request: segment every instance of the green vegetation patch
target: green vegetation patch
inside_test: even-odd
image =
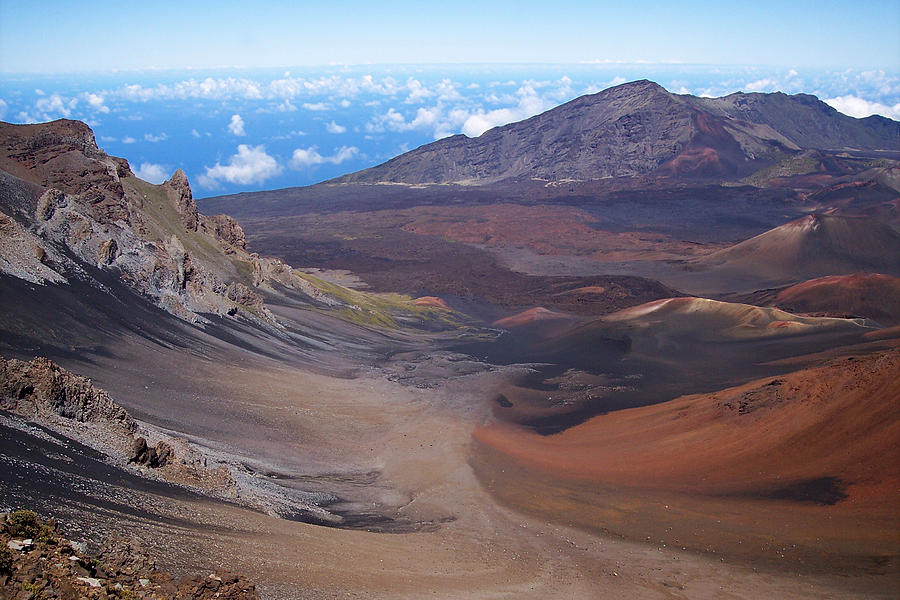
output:
[[[17,537],[30,538],[39,543],[47,543],[53,540],[53,527],[42,522],[39,518],[36,513],[30,510],[19,510],[10,514],[7,520],[7,528],[10,534]]]
[[[297,275],[305,280],[325,295],[339,302],[339,305],[327,310],[336,312],[345,320],[362,325],[395,329],[406,327],[417,329],[440,330],[456,329],[464,327],[463,316],[451,309],[431,306],[420,306],[413,304],[413,299],[408,295],[392,293],[384,294],[377,294],[358,291],[321,279],[313,275],[296,271]]]
[[[776,164],[770,166],[760,170],[741,180],[742,182],[755,187],[767,187],[771,180],[780,177],[786,177],[809,174],[817,171],[822,161],[816,156],[805,152],[800,154],[787,156]]]

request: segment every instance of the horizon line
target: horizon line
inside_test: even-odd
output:
[[[505,61],[483,62],[462,61],[457,62],[345,62],[306,64],[261,65],[167,66],[120,67],[103,69],[69,70],[15,70],[0,68],[0,74],[22,77],[96,75],[112,75],[132,73],[170,73],[216,71],[233,71],[302,70],[316,70],[369,67],[373,68],[404,67],[414,68],[483,67],[499,66],[510,67],[579,67],[583,68],[648,67],[687,68],[698,67],[730,68],[751,70],[762,69],[803,69],[835,72],[861,70],[874,70],[888,73],[892,72],[900,74],[900,68],[893,69],[883,66],[850,67],[846,66],[807,66],[789,63],[771,64],[686,62],[669,60],[661,61],[642,60],[591,59],[574,61]]]

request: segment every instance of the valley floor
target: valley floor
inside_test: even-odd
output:
[[[245,461],[248,473],[280,485],[321,486],[346,495],[347,513],[363,514],[365,503],[372,503],[373,512],[393,515],[393,522],[346,528],[327,527],[284,519],[232,503],[181,492],[165,485],[135,484],[135,476],[80,466],[90,454],[65,441],[48,450],[41,486],[27,473],[0,481],[6,504],[30,504],[60,519],[70,535],[91,540],[114,534],[139,539],[165,568],[177,573],[220,566],[250,575],[263,598],[759,598],[893,598],[897,573],[893,558],[873,569],[814,569],[790,560],[781,565],[751,557],[691,550],[635,535],[642,530],[658,533],[660,511],[634,512],[628,528],[604,530],[603,488],[568,489],[552,476],[521,476],[522,467],[471,436],[490,414],[490,392],[509,375],[502,367],[449,378],[429,389],[391,382],[375,370],[349,378],[313,373],[299,365],[243,353],[209,359],[186,350],[166,349],[137,340],[125,340],[113,356],[70,362],[67,367],[85,373],[141,418],[181,434],[209,451]],[[715,510],[732,510],[733,504],[714,502],[692,509],[703,513],[678,525],[709,527]],[[9,448],[41,439],[33,433],[4,428]],[[5,449],[3,470],[10,475],[23,459]],[[616,501],[654,503],[665,495],[646,494],[643,498],[623,496]],[[771,519],[797,516],[770,506]],[[578,495],[592,493],[589,503]]]

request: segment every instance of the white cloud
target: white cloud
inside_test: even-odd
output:
[[[419,103],[423,100],[431,97],[435,94],[415,78],[409,77],[406,83],[406,86],[409,90],[409,94],[405,101],[407,103]]]
[[[145,141],[153,143],[167,140],[168,138],[167,134],[164,132],[157,135],[147,133],[143,136]]]
[[[347,108],[351,106],[351,102],[349,100],[345,99],[344,99],[340,101],[340,106],[344,108]]]
[[[308,134],[301,130],[292,130],[288,132],[278,135],[272,137],[272,139],[277,140],[286,140],[296,136],[304,136]]]
[[[92,110],[102,113],[109,113],[110,111],[109,107],[105,106],[104,101],[105,99],[103,95],[98,93],[84,93],[82,96]]]
[[[102,142],[112,142],[117,140],[117,138],[110,136],[100,136],[101,143]]]
[[[291,160],[291,166],[296,169],[328,163],[333,164],[339,164],[356,156],[359,152],[358,148],[343,146],[335,151],[334,155],[328,156],[324,156],[320,154],[314,146],[305,149],[301,148],[295,149]]]
[[[303,107],[308,110],[313,111],[326,111],[330,108],[327,103],[321,102],[315,103],[303,103]]]
[[[436,94],[437,94],[440,101],[445,102],[460,100],[462,100],[462,95],[458,92],[456,84],[451,80],[446,78],[441,80],[435,87]]]
[[[891,106],[876,102],[872,102],[856,96],[848,95],[823,100],[828,104],[840,112],[853,117],[862,118],[877,114],[891,119],[900,120],[900,102]]]
[[[410,76],[404,84],[389,76],[376,77],[372,75],[352,76],[331,75],[314,78],[297,77],[285,72],[282,77],[268,82],[239,77],[192,79],[146,87],[140,84],[126,84],[114,90],[103,92],[108,96],[136,102],[164,99],[205,99],[214,100],[237,99],[252,100],[267,99],[282,102],[279,106],[284,111],[290,111],[293,105],[290,101],[297,98],[307,98],[307,104],[313,107],[328,106],[321,98],[330,103],[338,102],[346,108],[349,104],[348,100],[364,94],[395,97],[405,93],[410,102],[414,103],[435,96],[445,99],[456,99],[461,97],[456,89],[457,84],[446,78],[432,87]],[[307,106],[307,110],[323,110]]]
[[[195,129],[192,129],[191,134],[192,136],[196,138],[200,138],[201,136],[199,132]]]
[[[407,125],[409,129],[427,128],[435,125],[441,116],[441,111],[439,107],[426,108],[422,107],[417,109],[415,118]]]
[[[208,78],[199,81],[194,79],[186,80],[169,85],[161,84],[151,87],[144,87],[139,84],[126,84],[113,93],[124,99],[143,102],[156,99],[222,99],[231,98],[260,99],[264,96],[258,82],[244,78]]]
[[[531,85],[525,85],[516,92],[519,97],[518,104],[513,107],[496,109],[489,111],[480,110],[470,115],[462,125],[462,133],[470,137],[478,137],[489,129],[533,116],[550,108],[554,104],[539,96]]]
[[[72,112],[76,109],[78,101],[77,98],[68,98],[55,93],[49,96],[42,96],[35,101],[33,112],[28,112],[22,111],[17,115],[17,119],[24,122],[37,122],[50,121],[61,118],[68,118],[72,116]]]
[[[525,83],[513,93],[496,94],[493,90],[482,96],[482,101],[498,107],[490,110],[485,109],[474,96],[467,99],[458,95],[457,85],[445,79],[434,88],[441,91],[434,106],[417,108],[414,114],[405,113],[393,107],[371,119],[364,127],[368,133],[379,133],[387,131],[404,132],[412,130],[430,131],[436,140],[461,132],[474,137],[493,127],[530,117],[573,97],[572,80],[564,75],[560,79]]]
[[[136,139],[130,136],[125,136],[127,137],[122,138],[121,142],[124,144],[131,144],[135,143]]]
[[[745,84],[744,89],[747,92],[769,92],[776,91],[778,87],[775,81],[769,78],[759,79]]]
[[[382,132],[386,130],[403,131],[406,126],[406,121],[402,113],[391,107],[384,115],[376,116],[373,120],[366,124],[366,130],[370,132]]]
[[[231,118],[230,122],[227,127],[230,133],[236,136],[245,136],[246,134],[244,126],[244,122],[242,118],[239,114],[234,114]]]
[[[297,110],[297,107],[291,103],[290,99],[286,99],[276,106],[276,111],[281,112],[293,112]]]
[[[382,132],[387,130],[401,132],[419,129],[440,128],[445,129],[449,125],[440,105],[429,108],[421,107],[417,109],[415,116],[408,122],[403,114],[392,107],[385,113],[375,118],[366,125],[366,130],[370,132]]]
[[[347,132],[347,128],[338,124],[333,120],[326,124],[326,130],[330,133],[335,134],[339,134]]]
[[[3,119],[5,116],[8,108],[8,104],[2,99],[0,99],[0,119]]]
[[[135,172],[136,175],[141,179],[154,184],[160,184],[168,179],[168,171],[163,165],[153,163],[143,162]]]
[[[252,147],[241,143],[237,148],[237,153],[230,158],[227,164],[223,165],[217,162],[215,166],[206,168],[206,172],[198,178],[200,185],[207,188],[213,188],[218,187],[220,181],[245,185],[253,183],[260,184],[282,172],[282,168],[274,157],[267,154],[263,145]]]

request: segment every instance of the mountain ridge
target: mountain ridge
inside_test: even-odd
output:
[[[791,153],[807,149],[835,150],[900,151],[900,123],[881,117],[857,119],[842,114],[811,95],[736,93],[720,98],[705,98],[671,93],[652,81],[639,80],[580,97],[528,119],[488,130],[476,139],[459,134],[427,144],[372,168],[333,179],[328,183],[492,183],[509,179],[588,180],[615,177],[656,176],[721,179],[747,175]]]

